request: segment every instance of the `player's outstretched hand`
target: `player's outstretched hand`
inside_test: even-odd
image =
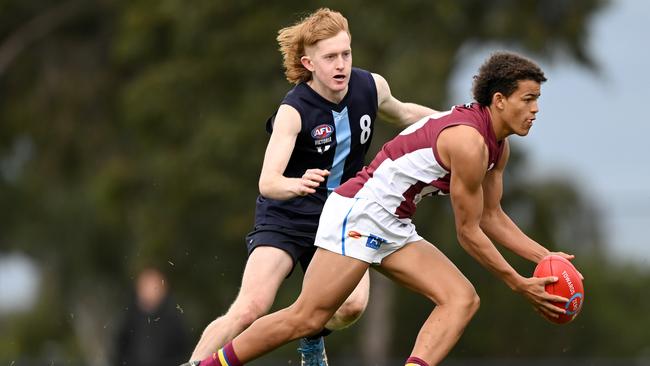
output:
[[[560,314],[564,314],[566,311],[565,309],[557,306],[553,303],[558,303],[562,304],[568,302],[569,299],[559,296],[550,294],[545,290],[545,286],[558,281],[558,278],[554,276],[539,278],[535,277],[527,278],[521,292],[532,305],[537,312],[552,318],[557,318]]]
[[[297,184],[294,191],[298,196],[303,196],[317,192],[315,189],[321,184],[330,173],[328,170],[318,169],[307,169],[300,179],[294,180]]]

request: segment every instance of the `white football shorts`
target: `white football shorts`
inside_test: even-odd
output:
[[[344,197],[336,193],[331,193],[324,206],[320,219],[314,245],[345,256],[349,256],[371,264],[380,264],[383,259],[405,245],[423,239],[417,233],[414,224],[408,219],[399,219],[374,201],[362,198],[352,198]]]

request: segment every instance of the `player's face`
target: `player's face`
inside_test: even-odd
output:
[[[533,124],[536,118],[536,114],[539,110],[538,105],[538,99],[541,94],[541,87],[538,82],[531,80],[522,80],[518,82],[518,88],[508,97],[503,99],[503,112],[502,117],[511,133],[521,136],[527,135]]]
[[[337,95],[341,94],[344,95],[347,91],[352,65],[352,55],[349,36],[346,31],[341,31],[336,36],[319,41],[314,45],[306,49],[306,55],[302,59],[303,65],[312,72],[312,80],[310,84],[316,91],[327,96],[333,94]]]

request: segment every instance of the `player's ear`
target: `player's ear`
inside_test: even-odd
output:
[[[314,67],[311,59],[310,56],[306,55],[305,55],[300,58],[301,63],[308,71],[312,72],[314,71]]]
[[[503,109],[504,107],[504,103],[505,97],[502,93],[498,92],[497,92],[493,94],[492,99],[492,105],[496,107],[498,109]]]

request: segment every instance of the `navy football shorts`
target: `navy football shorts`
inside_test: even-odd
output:
[[[291,256],[294,268],[299,262],[304,273],[316,250],[314,245],[315,232],[311,233],[293,230],[275,225],[257,225],[254,230],[246,236],[246,243],[249,256],[254,249],[260,246],[271,246],[283,250]],[[292,269],[287,278],[293,271],[293,267]]]

